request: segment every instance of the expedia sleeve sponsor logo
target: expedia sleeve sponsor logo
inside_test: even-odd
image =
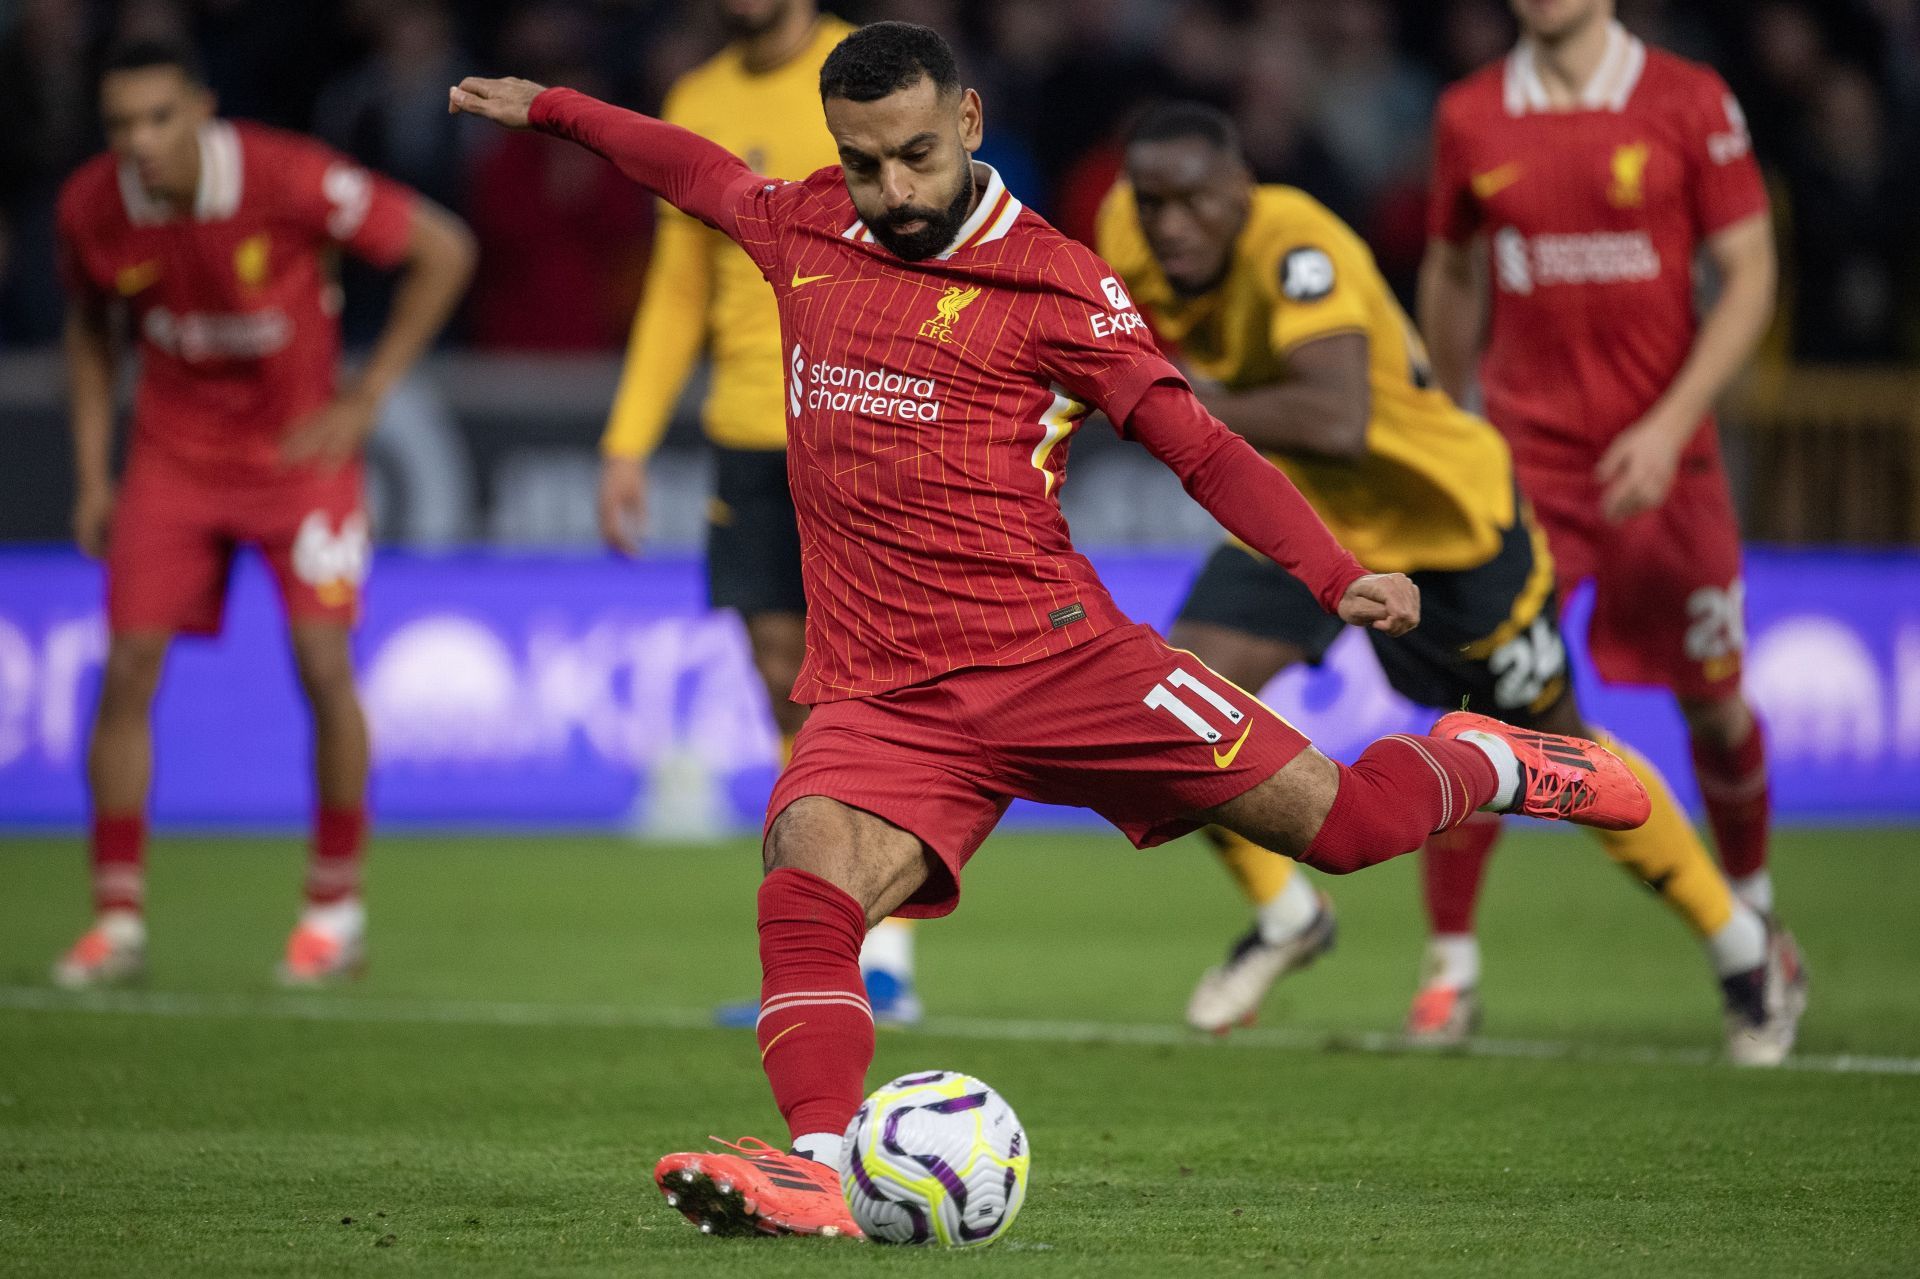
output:
[[[1091,331],[1096,339],[1103,340],[1121,336],[1147,327],[1144,317],[1134,308],[1130,298],[1117,277],[1107,276],[1100,283],[1106,300],[1113,313],[1091,312],[1089,316]]]
[[[276,354],[289,344],[293,327],[290,318],[278,308],[246,313],[188,313],[177,315],[165,307],[153,307],[141,319],[141,333],[154,347],[189,362],[223,359],[260,359]]]
[[[1529,238],[1513,227],[1503,227],[1494,235],[1492,253],[1495,275],[1503,292],[1530,294],[1535,288],[1556,285],[1653,281],[1660,275],[1660,258],[1649,236],[1643,231],[1542,235]]]
[[[798,418],[803,408],[815,412],[850,413],[876,418],[929,423],[939,421],[942,403],[938,380],[887,370],[808,360],[802,348],[796,344],[789,361],[788,404],[791,415]]]

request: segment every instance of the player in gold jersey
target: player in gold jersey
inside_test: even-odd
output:
[[[774,294],[749,257],[725,236],[661,202],[655,243],[618,390],[603,438],[598,513],[602,537],[621,554],[636,555],[645,511],[647,459],[660,443],[689,375],[703,353],[711,360],[711,381],[701,419],[715,456],[715,493],[709,505],[707,568],[710,604],[741,613],[787,755],[807,711],[789,698],[805,652],[799,537],[787,479],[783,362]],[[717,142],[768,176],[797,180],[840,160],[823,120],[818,80],[826,55],[854,28],[806,0],[714,0],[730,43],[672,85],[660,117]],[[918,1020],[919,1007],[912,988],[912,937],[907,923],[890,919],[870,932],[862,960],[876,1019],[898,1023]],[[721,1009],[722,1022],[752,1024],[756,1007],[749,1003]]]
[[[1303,191],[1253,183],[1230,119],[1209,107],[1172,103],[1149,111],[1129,136],[1125,178],[1100,211],[1099,248],[1163,340],[1176,345],[1208,409],[1284,469],[1337,536],[1371,570],[1409,573],[1422,589],[1423,624],[1403,637],[1368,634],[1389,682],[1404,696],[1428,707],[1477,710],[1523,727],[1590,737],[1568,681],[1547,547],[1517,491],[1507,447],[1491,425],[1455,406],[1429,379],[1422,344],[1356,233]],[[1704,942],[1728,1005],[1728,1050],[1743,1061],[1776,1062],[1792,1036],[1771,999],[1746,997],[1769,973],[1765,921],[1736,898],[1654,768],[1621,743],[1605,739],[1647,785],[1654,813],[1639,830],[1596,833],[1611,857],[1659,893]],[[1170,640],[1242,686],[1257,690],[1290,664],[1319,662],[1339,633],[1298,580],[1235,542],[1218,547],[1189,592]],[[1256,923],[1202,979],[1187,1010],[1192,1025],[1219,1033],[1252,1019],[1273,982],[1330,950],[1335,936],[1331,904],[1292,863],[1216,829],[1212,840],[1255,908]],[[1409,1028],[1433,1043],[1463,1039],[1478,1018],[1469,980],[1465,1001]]]

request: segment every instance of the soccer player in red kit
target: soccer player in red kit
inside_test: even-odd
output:
[[[1613,19],[1614,0],[1511,0],[1523,37],[1509,56],[1447,90],[1438,107],[1428,247],[1417,308],[1437,379],[1457,399],[1467,387],[1491,291],[1491,314],[1478,370],[1485,414],[1509,439],[1520,483],[1548,535],[1564,600],[1583,579],[1595,583],[1589,650],[1603,679],[1670,688],[1688,724],[1699,785],[1733,890],[1764,916],[1773,910],[1767,859],[1769,804],[1763,732],[1740,687],[1744,621],[1740,539],[1710,408],[1750,355],[1771,314],[1775,273],[1766,195],[1740,106],[1714,71],[1643,44]],[[1482,822],[1451,836],[1428,855],[1428,905],[1436,933],[1426,989],[1409,1024],[1414,1033],[1462,1025],[1478,965],[1471,911],[1497,823]],[[1729,1027],[1734,1058],[1767,1065],[1785,1055],[1805,996],[1804,975],[1792,937],[1775,928],[1768,949],[1773,981],[1743,993],[1770,1031],[1763,1042]],[[1718,274],[1718,296],[1696,320],[1693,266],[1701,250]],[[1474,262],[1482,242],[1489,260],[1483,273]]]
[[[109,152],[85,163],[66,183],[57,206],[60,249],[70,301],[65,340],[77,469],[75,535],[83,551],[105,559],[110,641],[89,755],[95,923],[54,967],[56,982],[77,987],[129,979],[145,967],[144,856],[152,753],[150,704],[173,636],[218,632],[234,550],[254,545],[270,564],[289,620],[294,657],[313,720],[317,802],[305,905],[280,965],[283,980],[311,984],[355,969],[364,943],[359,871],[366,829],[367,731],[354,684],[348,640],[370,554],[359,459],[382,397],[420,355],[447,318],[471,271],[472,251],[466,229],[451,215],[305,137],[214,117],[214,103],[187,50],[141,42],[111,54],[100,87]],[[326,261],[336,248],[405,273],[386,327],[358,377],[336,386],[338,302]],[[141,357],[126,464],[117,491],[111,476],[116,310],[123,311]]]
[[[910,23],[876,23],[847,36],[822,65],[820,92],[842,162],[795,183],[769,180],[699,136],[573,93],[512,80],[466,80],[451,93],[451,108],[563,136],[605,155],[635,180],[739,242],[773,284],[783,322],[791,484],[801,525],[808,647],[794,696],[813,708],[769,805],[758,913],[763,982],[757,1039],[793,1149],[668,1155],[654,1175],[671,1202],[703,1228],[722,1233],[855,1232],[837,1184],[842,1133],[861,1102],[875,1034],[857,959],[866,928],[888,915],[939,916],[956,906],[963,868],[1014,797],[1092,807],[1144,847],[1215,821],[1326,870],[1349,871],[1400,854],[1485,806],[1626,827],[1645,820],[1649,799],[1620,762],[1598,746],[1453,714],[1429,736],[1382,739],[1349,768],[1335,764],[1254,698],[1120,614],[1087,561],[1072,549],[1058,502],[1070,434],[1093,406],[1178,473],[1188,491],[1244,540],[1282,563],[1346,621],[1401,634],[1418,620],[1418,592],[1402,574],[1368,574],[1328,533],[1293,485],[1200,407],[1108,266],[1027,210],[991,169],[970,160],[982,137],[982,108],[938,34]]]

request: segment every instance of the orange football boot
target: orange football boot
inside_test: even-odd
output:
[[[705,1233],[722,1236],[784,1235],[790,1234],[863,1237],[845,1202],[838,1173],[826,1164],[776,1149],[751,1136],[736,1143],[710,1139],[736,1152],[697,1152],[669,1154],[657,1163],[653,1178],[669,1204]]]
[[[1510,812],[1612,830],[1634,829],[1644,824],[1650,813],[1650,799],[1643,785],[1619,758],[1594,741],[1561,735],[1522,730],[1487,716],[1463,711],[1444,715],[1432,728],[1432,736],[1454,740],[1471,731],[1500,739],[1510,747],[1519,763],[1520,785]]]
[[[364,938],[358,934],[337,935],[303,922],[296,926],[289,937],[283,958],[277,970],[277,978],[282,985],[292,987],[312,987],[360,977],[365,971],[366,960]]]
[[[1414,997],[1405,1025],[1405,1037],[1410,1044],[1423,1047],[1455,1047],[1465,1044],[1476,1030],[1480,1019],[1480,1005],[1474,989],[1436,985],[1422,988]]]

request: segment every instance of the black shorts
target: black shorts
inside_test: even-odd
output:
[[[1414,703],[1440,710],[1468,709],[1524,725],[1557,703],[1567,687],[1566,654],[1558,626],[1551,559],[1529,513],[1508,530],[1494,559],[1473,569],[1411,573],[1421,592],[1422,620],[1414,630],[1399,638],[1366,631],[1391,686]],[[1310,589],[1271,561],[1230,542],[1215,550],[1190,589],[1177,620],[1215,625],[1298,647],[1317,666],[1345,625],[1322,610]]]
[[[783,451],[715,449],[715,493],[710,503],[706,555],[709,601],[713,607],[733,609],[746,616],[768,613],[805,614],[799,534]]]

